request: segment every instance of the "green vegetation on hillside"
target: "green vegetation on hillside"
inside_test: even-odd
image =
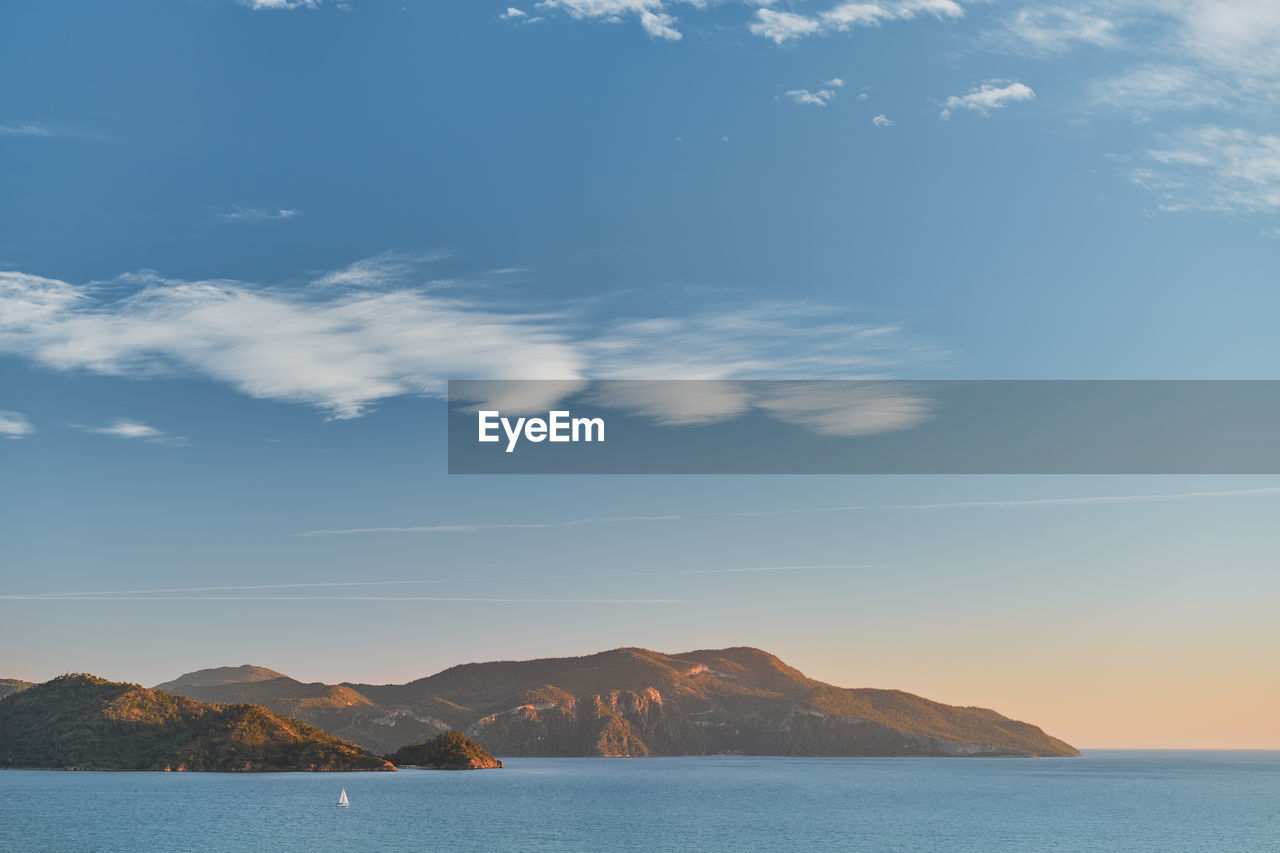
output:
[[[387,763],[363,749],[306,724],[255,705],[214,705],[134,685],[110,682],[91,675],[65,675],[0,701],[0,767],[91,769],[259,771],[296,770],[391,770]]]

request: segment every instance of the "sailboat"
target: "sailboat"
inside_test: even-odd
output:
[[[339,799],[336,805],[339,807],[348,807],[349,803],[347,794],[344,787],[341,792]]]

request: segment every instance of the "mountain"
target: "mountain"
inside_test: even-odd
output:
[[[459,731],[450,731],[439,735],[429,741],[406,746],[384,757],[398,767],[418,767],[448,770],[487,769],[502,768],[504,764]]]
[[[395,770],[391,764],[358,747],[302,722],[250,704],[216,705],[131,684],[115,683],[90,675],[65,675],[11,695],[0,703],[0,767],[141,770],[270,771],[301,770]]]
[[[200,670],[184,675],[173,681],[158,685],[154,688],[170,692],[179,692],[185,688],[196,688],[256,682],[286,677],[283,674],[267,668],[247,665],[222,667]]]
[[[1079,751],[1037,727],[982,708],[950,706],[897,690],[847,689],[812,680],[772,655],[752,647],[696,651],[671,655],[635,648],[623,648],[583,657],[466,664],[403,685],[305,684],[286,678],[183,689],[186,696],[207,701],[255,701],[281,713],[289,713],[382,755],[452,729],[461,731],[491,753],[506,756],[618,756],[718,754],[797,755],[1072,756]]]
[[[0,699],[33,686],[33,683],[17,679],[0,678]]]

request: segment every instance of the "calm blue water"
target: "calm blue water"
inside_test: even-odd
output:
[[[160,851],[679,850],[1056,851],[1280,851],[1280,753],[1095,752],[1078,759],[856,759],[719,757],[628,759],[512,759],[505,770],[455,773],[425,771],[343,774],[78,773],[42,771],[0,771],[0,851]],[[347,788],[352,806],[346,810],[334,807],[340,788]]]

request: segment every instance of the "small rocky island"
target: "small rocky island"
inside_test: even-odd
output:
[[[133,684],[111,682],[91,675],[73,673],[10,694],[0,701],[0,768],[98,770],[239,771],[335,771],[396,770],[392,764],[362,748],[295,719],[272,712],[260,705],[208,703]]]
[[[503,763],[459,731],[447,731],[430,740],[405,746],[386,756],[386,760],[398,767],[417,767],[426,769],[457,770],[491,769],[503,767]]]

